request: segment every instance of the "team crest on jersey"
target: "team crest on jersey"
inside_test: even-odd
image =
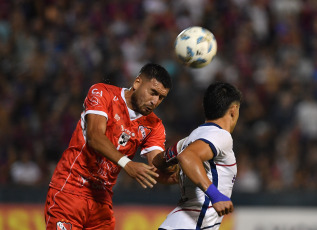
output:
[[[144,139],[150,134],[151,130],[151,129],[148,128],[143,126],[139,126],[138,131],[141,135],[142,137],[142,139]]]
[[[57,221],[56,228],[58,230],[71,230],[72,228],[72,224],[70,223],[63,222],[59,221],[58,223]]]
[[[124,132],[120,135],[119,141],[118,139],[118,144],[122,146],[126,146],[127,143],[131,136],[128,134]]]

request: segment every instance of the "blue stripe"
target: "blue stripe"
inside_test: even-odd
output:
[[[200,213],[197,223],[196,228],[196,230],[200,230],[201,228],[202,223],[204,218],[210,202],[209,198],[206,196],[205,195],[205,200]]]
[[[201,230],[205,229],[209,229],[215,227],[216,225],[220,225],[222,223],[217,223],[211,226],[208,226],[200,229],[203,229]]]
[[[217,124],[216,124],[212,122],[208,122],[206,123],[205,123],[199,126],[199,127],[204,126],[215,126],[221,129],[223,128]]]
[[[202,140],[203,141],[209,145],[214,155],[213,157],[216,157],[217,155],[218,154],[216,149],[214,145],[213,146],[213,142],[212,144],[209,140],[203,138],[199,138],[198,140]]]
[[[218,173],[216,167],[216,166],[213,160],[209,160],[208,162],[210,163],[211,171],[213,180],[212,182],[217,188],[218,186]]]

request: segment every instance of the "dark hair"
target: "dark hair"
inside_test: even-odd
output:
[[[169,74],[165,68],[157,64],[152,63],[148,63],[142,67],[139,73],[139,75],[141,75],[145,77],[150,80],[153,78],[154,78],[161,83],[162,83],[165,88],[171,89],[172,87],[172,82],[171,78]]]
[[[204,96],[203,103],[204,110],[206,119],[209,120],[214,120],[223,117],[228,110],[230,106],[233,102],[236,102],[241,103],[242,101],[242,95],[240,91],[235,87],[229,83],[217,82],[210,85],[209,86],[206,91]]]

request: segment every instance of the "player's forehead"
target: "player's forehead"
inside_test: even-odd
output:
[[[166,97],[170,89],[169,88],[165,88],[163,84],[155,78],[151,78],[153,79],[149,79],[145,81],[146,87],[148,87],[149,90],[154,91],[161,95],[162,96]]]

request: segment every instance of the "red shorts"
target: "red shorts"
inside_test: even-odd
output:
[[[112,206],[108,204],[97,202],[91,199],[88,199],[84,197],[68,193],[62,192],[58,190],[53,188],[49,188],[46,201],[45,208],[45,215],[46,229],[49,230],[114,230],[115,226],[115,219],[113,213]]]

